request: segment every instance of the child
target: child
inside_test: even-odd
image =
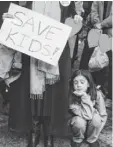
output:
[[[71,103],[69,107],[69,111],[72,115],[72,119],[70,120],[70,124],[73,135],[72,139],[71,144],[72,147],[80,147],[81,144],[84,139],[86,140],[90,147],[100,147],[100,145],[98,141],[98,137],[106,122],[107,118],[106,108],[105,105],[102,92],[99,90],[97,90],[94,83],[91,75],[89,71],[85,70],[80,70],[76,72],[75,72],[72,78],[72,82],[73,90],[71,99]]]

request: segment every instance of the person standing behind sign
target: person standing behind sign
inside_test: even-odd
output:
[[[8,113],[9,109],[9,104],[10,98],[7,91],[8,86],[6,84],[4,80],[0,77],[0,92],[3,98],[3,112],[4,114],[8,114],[9,112]],[[6,13],[7,12],[11,2],[15,4],[18,4],[20,2],[16,1],[0,1],[0,28],[1,28],[3,21],[2,16],[3,18],[3,13]],[[0,44],[0,49],[1,49],[5,48],[7,50],[4,46],[3,48],[3,45]],[[0,55],[1,57],[1,53]]]
[[[21,77],[14,83],[10,90],[12,91],[12,96],[10,108],[9,121],[9,128],[10,128],[16,131],[22,132],[26,132],[29,134],[28,143],[28,147],[36,147],[36,146],[39,142],[41,128],[41,124],[43,124],[44,132],[44,146],[47,147],[48,145],[48,136],[49,130],[48,130],[50,122],[52,127],[51,131],[52,135],[64,136],[67,132],[67,126],[68,104],[69,82],[71,74],[71,67],[70,50],[68,44],[66,44],[65,48],[60,58],[59,62],[59,66],[57,66],[57,75],[53,75],[49,73],[47,73],[45,68],[45,72],[39,70],[39,62],[42,67],[44,63],[46,68],[46,63],[40,61],[23,54],[22,57],[22,64],[23,64]],[[32,4],[32,10],[39,12],[45,15],[55,19],[60,22],[64,23],[66,18],[72,16],[74,17],[75,13],[76,14],[74,6],[74,2],[72,2],[65,6],[61,3],[57,1],[58,2],[40,2],[34,1]],[[53,140],[52,142],[51,146],[53,146]],[[58,82],[59,77],[60,79]],[[59,76],[58,75],[59,72]]]
[[[68,45],[67,43],[62,54],[59,61],[59,66],[57,67],[59,71],[59,76],[60,80],[54,84],[54,83],[50,86],[49,82],[51,81],[49,80],[48,79],[48,84],[46,85],[46,89],[44,97],[43,96],[42,106],[36,104],[36,101],[34,101],[34,106],[32,105],[35,115],[36,114],[34,118],[37,122],[37,130],[38,130],[36,135],[40,136],[40,128],[41,124],[43,124],[44,134],[44,146],[47,147],[48,145],[48,138],[51,133],[51,146],[53,147],[53,135],[57,135],[60,136],[65,134],[66,130],[66,118],[68,107],[68,100],[69,84],[69,80],[71,72],[71,67],[70,50]],[[75,12],[73,8],[71,11],[72,5],[72,3],[66,6],[63,6],[63,4],[59,2],[33,2],[32,5],[32,10],[33,10],[58,21],[64,23],[66,18],[70,16],[75,15]],[[33,127],[32,129],[31,136],[30,140],[33,140],[32,136],[35,131]],[[41,107],[42,113],[38,113],[40,112],[39,107],[40,109]],[[38,65],[40,63],[39,59],[38,61]],[[51,127],[51,131],[48,129]],[[51,122],[51,126],[48,124],[50,124]],[[52,75],[49,76],[52,77]],[[39,101],[38,98],[37,101]],[[38,110],[36,108],[37,106]],[[34,124],[34,119],[33,122]]]

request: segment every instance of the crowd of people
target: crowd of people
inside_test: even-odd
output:
[[[8,123],[9,130],[21,133],[27,134],[28,142],[27,147],[35,147],[39,144],[40,138],[42,132],[41,128],[43,127],[44,147],[48,147],[48,140],[50,140],[51,147],[54,147],[54,137],[70,136],[71,147],[80,147],[82,142],[84,141],[88,143],[90,147],[100,147],[98,140],[99,135],[105,124],[107,119],[107,114],[105,104],[105,99],[108,98],[112,99],[112,48],[105,52],[109,60],[109,64],[105,67],[104,67],[95,71],[89,71],[89,61],[94,51],[97,46],[93,45],[89,45],[88,38],[88,33],[93,29],[100,31],[102,34],[106,34],[110,38],[112,38],[112,1],[43,1],[13,1],[13,3],[40,13],[51,18],[53,18],[58,21],[65,24],[67,18],[72,18],[75,24],[82,23],[81,29],[75,34],[69,38],[61,55],[58,66],[56,66],[57,74],[49,73],[43,67],[41,71],[39,66],[46,67],[47,63],[34,58],[22,53],[14,52],[12,65],[9,71],[5,75],[0,73],[0,92],[4,100],[3,105],[5,107],[10,106],[8,114],[9,118]],[[7,12],[11,1],[0,1],[0,26],[2,26],[3,20],[12,17],[16,19]],[[79,70],[75,70],[74,63],[77,59],[78,47],[80,41],[84,41],[84,47],[80,63]],[[1,44],[0,46],[0,50],[6,50],[3,52],[0,51],[0,56],[3,56],[6,52],[9,56],[9,52],[13,50]],[[55,68],[49,65],[48,66],[54,69]],[[13,77],[13,81],[9,79]],[[8,75],[6,80],[6,75]]]

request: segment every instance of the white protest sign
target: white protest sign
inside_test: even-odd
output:
[[[15,19],[5,19],[1,28],[0,33],[0,42],[8,47],[26,54],[33,57],[41,60],[52,65],[57,65],[58,61],[65,46],[69,36],[71,32],[71,27],[70,27],[50,18],[45,16],[41,14],[19,6],[14,4],[11,4],[9,8],[9,9],[8,13],[13,15]]]

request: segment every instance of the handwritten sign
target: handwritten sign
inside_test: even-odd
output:
[[[41,14],[19,6],[11,3],[8,13],[13,15],[15,19],[5,19],[1,28],[0,33],[0,42],[8,47],[26,54],[35,58],[43,61],[52,65],[57,65],[58,61],[65,46],[68,38],[71,32],[71,27],[70,27],[50,18]]]

